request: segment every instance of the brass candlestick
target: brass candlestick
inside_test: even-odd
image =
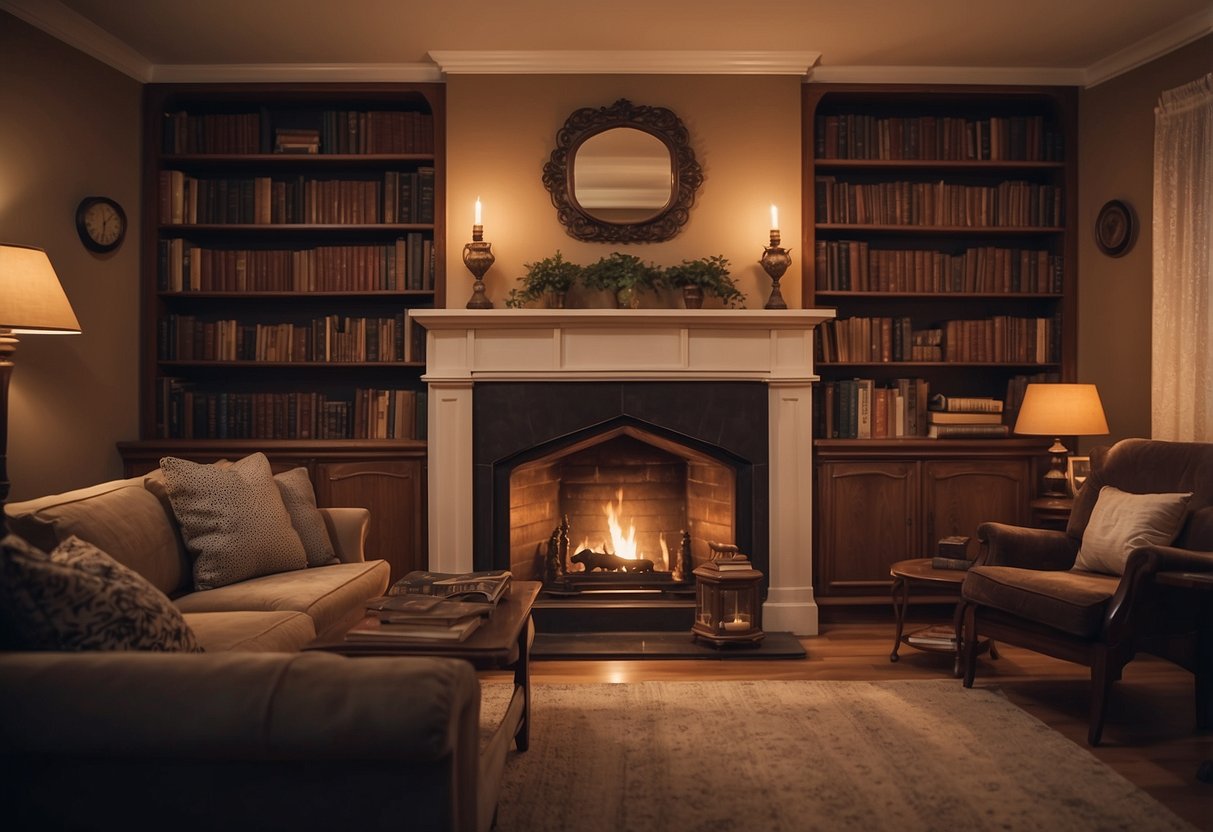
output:
[[[780,233],[778,229],[772,229],[770,233],[770,245],[764,248],[760,263],[772,280],[772,289],[769,297],[764,306],[767,309],[788,309],[787,305],[780,292],[780,279],[786,271],[791,263],[790,250],[781,247]]]
[[[486,309],[493,308],[493,304],[485,294],[484,275],[496,260],[491,250],[491,244],[483,241],[483,226],[478,224],[473,226],[473,241],[465,244],[463,252],[463,261],[465,265],[475,278],[473,285],[473,294],[465,306],[470,309]]]

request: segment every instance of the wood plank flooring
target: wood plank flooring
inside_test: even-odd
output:
[[[1193,676],[1167,662],[1143,655],[1126,667],[1123,679],[1114,686],[1101,746],[1091,749],[1086,745],[1089,674],[1087,668],[1007,645],[999,645],[1000,659],[981,658],[975,686],[1000,689],[1012,701],[1092,754],[1201,830],[1213,830],[1213,784],[1199,782],[1195,776],[1201,761],[1213,758],[1213,733],[1195,731]],[[897,664],[888,661],[892,645],[892,622],[875,615],[863,620],[847,620],[823,624],[820,636],[802,639],[808,655],[802,660],[749,660],[539,661],[531,663],[534,683],[619,683],[645,681],[774,679],[778,680],[879,680],[951,678],[952,657],[927,653],[903,646]]]

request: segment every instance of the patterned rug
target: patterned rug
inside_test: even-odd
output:
[[[652,682],[628,684],[534,685],[530,751],[510,751],[499,804],[498,832],[676,830],[680,832],[853,830],[903,832],[923,830],[1189,830],[1193,828],[1090,754],[990,690],[966,690],[955,680],[888,682],[753,681],[741,682]],[[508,690],[508,685],[485,684],[486,699]]]

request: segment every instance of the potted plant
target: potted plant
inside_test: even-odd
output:
[[[729,272],[729,262],[722,254],[694,260],[685,260],[680,264],[666,268],[664,277],[665,281],[671,285],[682,289],[686,308],[701,308],[705,294],[713,295],[721,299],[726,305],[735,308],[744,303],[746,297],[736,286]]]
[[[561,253],[558,249],[555,255],[525,265],[526,274],[518,279],[521,288],[512,288],[505,301],[506,307],[519,308],[532,301],[542,300],[546,308],[563,308],[566,294],[576,283],[583,271],[583,267],[564,259]]]
[[[646,264],[637,256],[615,252],[584,268],[583,281],[588,287],[613,292],[618,308],[639,308],[639,292],[656,289],[661,284],[661,271],[651,264]]]

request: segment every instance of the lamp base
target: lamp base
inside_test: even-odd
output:
[[[1066,473],[1066,461],[1070,451],[1061,443],[1060,438],[1055,438],[1053,444],[1048,450],[1051,457],[1051,466],[1049,471],[1044,475],[1043,480],[1042,497],[1069,497],[1068,479]]]

